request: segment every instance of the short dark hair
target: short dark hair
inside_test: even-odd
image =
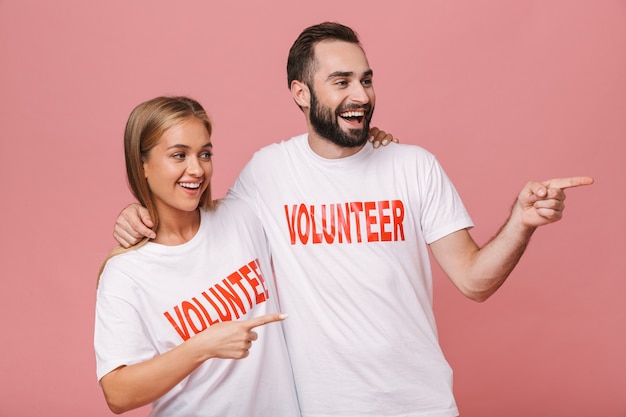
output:
[[[338,40],[356,44],[361,46],[357,33],[347,26],[334,22],[325,22],[306,28],[298,37],[290,49],[287,64],[288,88],[291,88],[292,81],[297,80],[302,81],[309,85],[311,84],[313,74],[315,73],[315,65],[314,46],[318,43],[325,40]]]

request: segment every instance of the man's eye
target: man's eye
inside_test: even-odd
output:
[[[366,79],[362,81],[362,84],[368,86],[372,85],[372,80],[370,79]]]
[[[338,81],[337,80],[336,85],[340,86],[344,86],[348,84],[347,83],[346,81]]]

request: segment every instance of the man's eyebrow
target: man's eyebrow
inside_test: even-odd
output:
[[[336,71],[332,73],[327,77],[327,80],[334,78],[351,77],[355,75],[355,73],[350,71]],[[364,77],[368,77],[373,76],[373,70],[369,69],[363,73],[362,76]]]

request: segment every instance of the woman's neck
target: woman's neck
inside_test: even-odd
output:
[[[196,234],[200,225],[200,211],[197,209],[191,212],[163,213],[159,212],[159,225],[155,235],[157,235],[153,242],[169,246],[181,245],[191,240]]]

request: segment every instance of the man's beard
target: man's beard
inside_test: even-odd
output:
[[[350,148],[361,147],[366,143],[369,135],[370,123],[373,113],[373,107],[368,103],[362,106],[343,106],[337,109],[333,118],[333,112],[330,108],[320,104],[312,88],[310,88],[311,97],[310,110],[310,121],[313,128],[318,135],[341,147]],[[364,109],[365,111],[363,127],[358,129],[349,129],[347,132],[341,129],[338,122],[340,112],[352,109]]]

